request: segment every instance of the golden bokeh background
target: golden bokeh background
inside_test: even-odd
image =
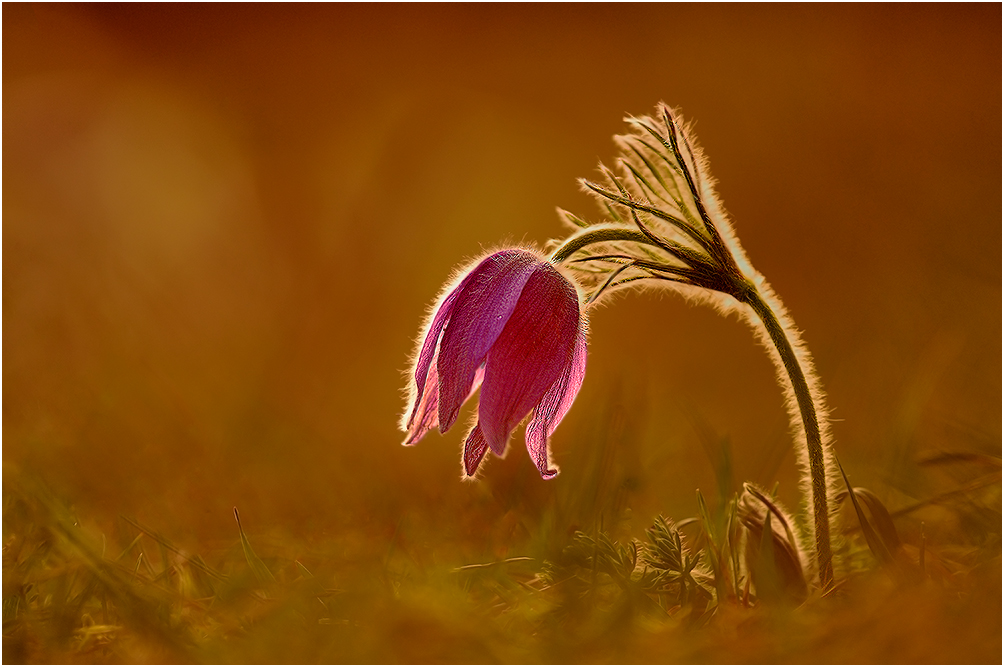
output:
[[[802,329],[832,403],[837,451],[852,478],[897,508],[923,487],[910,462],[933,449],[1001,453],[1001,5],[313,5],[307,6],[3,5],[3,456],[7,478],[39,477],[88,517],[134,516],[191,549],[237,541],[230,508],[239,506],[249,532],[307,540],[363,524],[385,538],[403,531],[432,554],[441,535],[464,539],[472,553],[506,554],[519,522],[532,521],[563,497],[587,498],[558,530],[632,508],[639,533],[658,511],[680,518],[695,514],[694,489],[713,497],[717,481],[701,443],[729,438],[734,481],[779,482],[782,499],[798,504],[795,464],[773,369],[745,326],[667,294],[628,294],[593,312],[586,385],[552,443],[563,475],[543,482],[515,439],[508,459],[490,461],[481,482],[460,483],[460,429],[401,448],[402,374],[426,309],[456,265],[502,243],[542,243],[561,234],[556,205],[595,219],[599,209],[575,184],[612,156],[624,113],[646,114],[662,99],[692,121],[749,258],[773,285]]]

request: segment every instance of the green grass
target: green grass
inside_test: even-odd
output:
[[[909,513],[891,513],[893,523],[926,518],[924,534],[906,532],[888,560],[875,557],[851,509],[838,557],[844,567],[835,590],[825,596],[814,590],[804,602],[757,596],[733,539],[741,526],[723,505],[679,526],[661,518],[637,534],[629,521],[579,532],[559,531],[546,518],[509,533],[510,546],[491,560],[466,561],[466,548],[421,525],[402,522],[389,541],[361,517],[324,539],[267,539],[238,527],[213,546],[179,545],[133,518],[80,517],[41,483],[10,474],[4,485],[3,619],[5,663],[493,663],[737,663],[758,662],[999,663],[1001,658],[1001,463],[985,482],[916,503]],[[870,518],[879,499],[870,497],[862,511]],[[506,518],[484,531],[499,531]]]

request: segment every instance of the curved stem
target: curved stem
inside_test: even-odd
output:
[[[803,422],[811,478],[812,508],[815,532],[815,545],[821,588],[826,592],[833,585],[833,575],[825,462],[821,434],[815,406],[807,381],[794,350],[774,312],[756,290],[748,290],[740,299],[751,306],[765,327],[782,361],[792,386]]]
[[[557,263],[562,262],[578,250],[588,245],[599,242],[628,241],[659,247],[660,246],[639,230],[623,227],[613,227],[609,228],[595,228],[586,230],[566,240],[561,247],[554,251],[551,257],[551,261]]]
[[[633,265],[663,271],[670,270],[675,274],[687,279],[688,283],[730,295],[751,307],[763,324],[781,360],[791,385],[802,420],[809,466],[812,510],[815,534],[815,548],[820,583],[823,590],[827,591],[833,586],[833,572],[830,534],[826,468],[822,437],[815,403],[803,370],[785,330],[773,310],[756,289],[738,270],[732,256],[727,253],[731,263],[714,267],[705,261],[697,262],[697,267],[658,266],[653,263],[637,260],[618,269],[588,303],[592,303],[622,271]],[[568,239],[552,255],[552,261],[558,263],[567,259],[578,250],[595,242],[632,241],[669,250],[640,225],[640,231],[621,227],[588,229]]]

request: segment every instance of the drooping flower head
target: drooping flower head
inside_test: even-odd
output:
[[[507,249],[488,256],[464,273],[458,285],[446,294],[434,312],[416,357],[409,385],[409,403],[400,425],[407,434],[405,445],[414,445],[433,427],[445,433],[457,419],[462,404],[481,386],[477,422],[465,440],[463,458],[465,474],[473,477],[488,449],[502,457],[512,430],[530,413],[531,417],[525,430],[528,452],[544,479],[559,473],[550,461],[547,441],[572,404],[583,382],[586,359],[586,325],[575,286],[547,261],[527,249]]]

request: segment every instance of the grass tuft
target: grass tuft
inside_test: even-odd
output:
[[[83,518],[43,485],[22,479],[5,482],[3,512],[3,661],[11,663],[597,663],[937,662],[994,663],[1001,656],[1001,550],[982,532],[978,541],[940,542],[947,529],[927,523],[924,535],[902,530],[910,516],[887,511],[901,542],[897,557],[928,577],[902,578],[877,565],[861,531],[847,530],[851,569],[828,597],[790,598],[787,517],[768,494],[749,485],[714,515],[699,506],[699,518],[683,527],[660,515],[637,538],[631,522],[623,519],[607,530],[598,525],[555,542],[553,527],[546,523],[510,534],[509,547],[492,560],[465,560],[459,544],[426,547],[406,525],[397,532],[391,553],[377,545],[365,523],[349,527],[327,542],[287,541],[254,550],[241,522],[229,548],[197,554],[133,519]],[[856,491],[873,521],[883,513],[869,494]],[[996,510],[993,495],[985,511]]]

